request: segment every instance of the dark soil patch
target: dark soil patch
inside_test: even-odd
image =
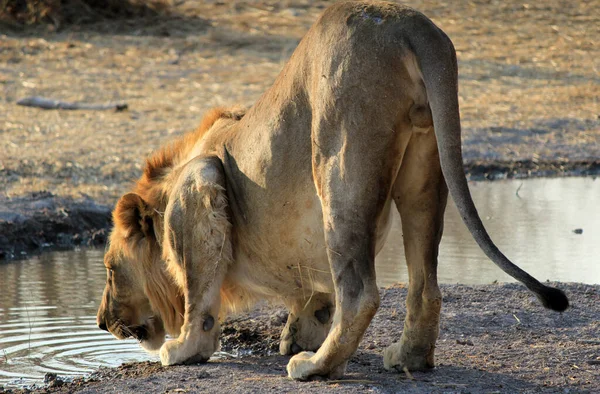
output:
[[[57,26],[63,24],[84,23],[101,19],[129,18],[155,16],[167,11],[167,2],[163,0],[4,0],[0,12],[0,22],[25,25],[44,23],[50,23]]]
[[[600,175],[600,160],[576,161],[571,161],[566,159],[542,162],[528,159],[515,161],[491,160],[485,160],[479,159],[467,161],[464,166],[467,176],[470,180],[489,180],[519,178],[540,177],[575,176],[596,176]]]
[[[273,340],[279,336],[285,312],[263,306],[224,325],[223,348],[250,355],[238,357],[224,356],[202,365],[180,366],[166,368],[151,362],[127,364],[115,369],[102,369],[89,378],[44,388],[38,392],[84,393],[184,392],[329,392],[352,393],[358,391],[389,393],[397,392],[422,393],[547,393],[563,392],[600,393],[600,285],[556,284],[568,294],[573,307],[561,314],[543,309],[535,298],[518,284],[499,284],[475,286],[442,285],[444,297],[440,337],[437,344],[437,367],[431,371],[407,374],[385,371],[382,364],[382,350],[399,338],[405,314],[406,288],[394,287],[381,290],[381,306],[355,355],[351,358],[346,376],[340,381],[295,382],[287,379],[285,368],[289,357],[273,354]]]
[[[62,249],[70,249],[77,246],[94,246],[103,245],[106,241],[108,230],[111,224],[111,208],[97,203],[88,198],[76,200],[66,197],[58,197],[48,192],[40,192],[17,198],[8,198],[0,195],[0,261],[5,259],[24,258],[29,254],[44,251]]]

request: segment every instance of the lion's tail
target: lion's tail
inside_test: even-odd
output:
[[[569,305],[567,297],[561,290],[544,285],[509,260],[495,245],[485,229],[471,197],[463,167],[461,143],[461,130],[457,89],[458,85],[456,53],[450,39],[428,19],[429,27],[424,30],[422,24],[418,30],[424,33],[409,35],[411,48],[416,55],[423,79],[432,113],[435,132],[440,156],[441,168],[451,194],[468,229],[480,247],[489,258],[506,273],[521,282],[539,298],[545,307],[557,311],[564,311]]]

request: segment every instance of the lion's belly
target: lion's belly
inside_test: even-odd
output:
[[[322,213],[319,198],[315,195],[314,197],[304,196],[298,200],[302,206],[301,210],[287,217],[275,215],[275,220],[267,226],[269,230],[252,236],[238,234],[238,239],[251,239],[253,243],[239,242],[235,251],[235,263],[228,277],[237,285],[260,298],[283,298],[303,296],[308,297],[314,292],[334,293],[323,228]],[[379,221],[376,236],[376,254],[381,250],[391,227],[390,201],[386,205]]]
[[[237,229],[237,243],[235,247],[235,262],[229,277],[240,286],[261,297],[273,298],[295,296],[307,291],[329,292],[334,291],[330,273],[325,245],[320,202],[316,196],[304,195],[294,201],[288,201],[285,207],[274,207],[263,215],[264,220]]]

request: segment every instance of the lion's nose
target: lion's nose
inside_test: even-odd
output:
[[[98,326],[101,330],[108,331],[108,329],[106,323],[103,321],[99,322],[98,321]]]

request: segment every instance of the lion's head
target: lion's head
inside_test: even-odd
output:
[[[183,162],[196,143],[220,120],[237,121],[244,115],[244,110],[239,108],[228,109],[216,108],[208,112],[197,129],[159,150],[147,159],[142,177],[136,182],[133,192],[126,194],[120,198],[113,212],[113,227],[103,262],[107,270],[107,281],[97,316],[98,327],[111,333],[120,340],[131,337],[138,339],[144,348],[151,351],[158,350],[165,340],[165,334],[177,337],[183,324],[184,302],[181,287],[169,272],[163,257],[162,245],[163,223],[162,213],[165,209],[175,173],[174,169]]]
[[[183,299],[175,285],[164,269],[164,264],[161,258],[161,250],[154,227],[160,223],[160,216],[150,208],[148,204],[138,193],[128,193],[120,199],[113,213],[114,226],[103,262],[107,270],[107,281],[97,316],[98,326],[112,333],[116,338],[121,339],[132,337],[138,340],[144,348],[151,351],[158,350],[165,340],[165,333],[177,336],[182,323],[183,310]]]

